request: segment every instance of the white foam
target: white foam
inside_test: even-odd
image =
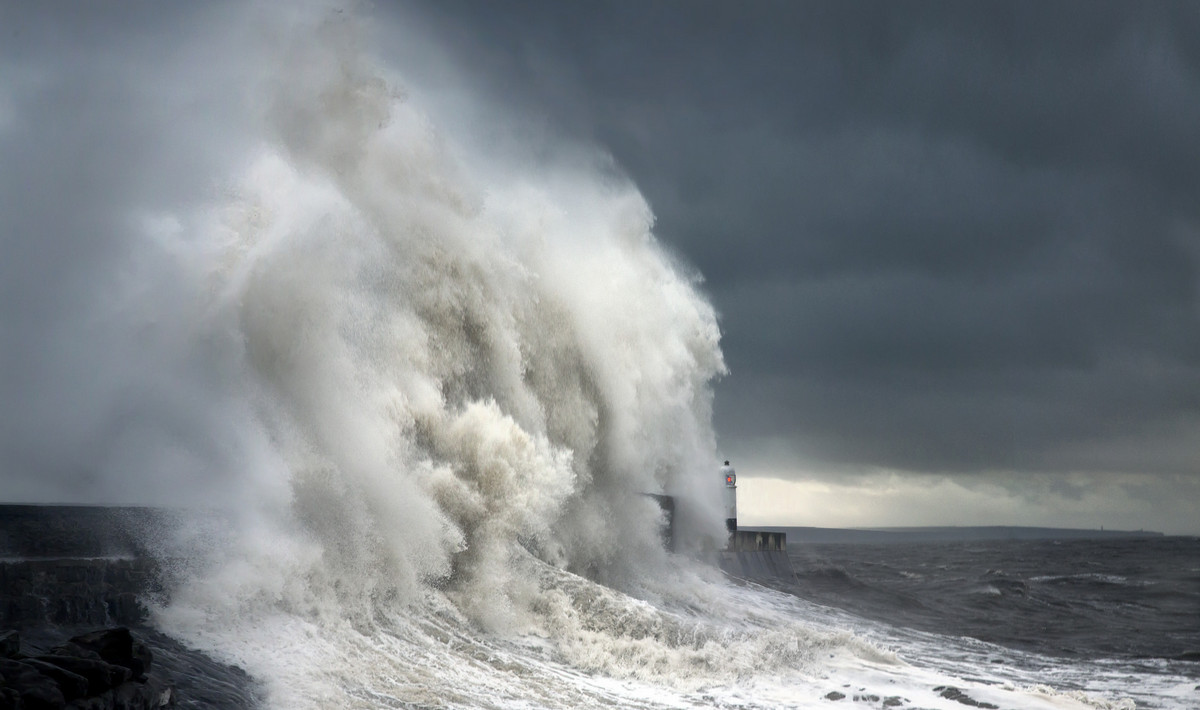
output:
[[[529,607],[514,611],[508,630],[483,631],[450,595],[430,588],[411,603],[377,602],[371,616],[352,618],[300,609],[285,611],[269,605],[239,615],[235,625],[226,617],[187,619],[175,606],[159,618],[193,641],[245,666],[268,685],[273,707],[571,707],[609,705],[636,707],[828,707],[827,694],[842,693],[850,706],[879,707],[885,699],[896,698],[905,706],[959,710],[961,703],[945,694],[949,686],[980,702],[1031,709],[1091,708],[1132,710],[1134,699],[1117,691],[1120,679],[1093,679],[1092,687],[1068,688],[1089,670],[1017,654],[982,643],[891,629],[752,585],[733,585],[711,572],[677,559],[639,590],[641,598],[620,593],[514,550],[511,565],[530,581]],[[1184,708],[1163,696],[1154,707]]]

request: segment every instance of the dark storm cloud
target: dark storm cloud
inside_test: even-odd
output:
[[[656,232],[699,268],[723,317],[724,347],[732,374],[718,386],[717,427],[725,449],[749,454],[766,441],[785,440],[802,459],[831,466],[877,466],[930,471],[1109,470],[1200,474],[1200,291],[1200,133],[1200,11],[1188,3],[438,3],[420,11],[492,97],[550,115],[569,132],[603,145],[646,193],[659,219]]]

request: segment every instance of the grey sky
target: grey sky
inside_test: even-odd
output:
[[[1107,524],[1087,516],[1088,505],[1126,525],[1200,534],[1200,27],[1200,11],[1194,3],[499,2],[434,0],[365,7],[378,52],[416,80],[436,85],[444,61],[471,93],[528,121],[531,131],[599,147],[641,188],[657,214],[657,235],[700,274],[720,313],[729,375],[717,385],[716,424],[720,445],[744,475],[852,486],[887,476],[910,497],[948,480],[969,488],[994,484],[1004,502],[993,522]],[[138,415],[160,427],[188,429],[212,407],[177,408],[172,402],[222,393],[177,391],[179,381],[220,382],[204,363],[189,363],[190,380],[150,365],[178,360],[137,349],[125,335],[86,318],[88,302],[112,296],[130,206],[201,202],[245,148],[244,75],[257,70],[244,26],[220,30],[225,4],[175,6],[5,3],[0,12],[0,343],[3,442],[9,464],[43,466],[55,440],[92,443],[106,436],[86,413],[54,420],[62,409],[114,401],[143,386],[164,403]],[[48,458],[58,467],[83,468],[68,444]],[[905,523],[967,522],[923,510]],[[797,502],[795,524],[821,524],[823,519]],[[1033,492],[1040,502],[1029,518],[1014,513]],[[1077,506],[1091,486],[1105,498]],[[81,398],[88,387],[113,390]]]
[[[790,2],[497,3],[437,2],[419,6],[435,37],[478,83],[475,88],[607,149],[647,195],[658,218],[656,232],[701,272],[722,316],[723,346],[731,372],[718,386],[716,423],[723,450],[741,461],[743,473],[841,481],[881,471],[1000,481],[1013,496],[1025,489],[1078,498],[1078,488],[1132,474],[1140,484],[1115,487],[1131,509],[1173,511],[1174,520],[1143,523],[1197,532],[1200,469],[1200,109],[1200,10],[1190,3],[812,3]]]

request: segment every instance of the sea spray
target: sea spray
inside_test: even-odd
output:
[[[206,303],[196,339],[217,341],[255,418],[255,450],[267,451],[246,476],[273,492],[261,498],[245,485],[224,540],[190,552],[209,561],[181,579],[170,606],[159,610],[160,623],[230,652],[262,632],[270,636],[298,625],[322,636],[345,624],[367,634],[381,619],[441,597],[473,624],[499,631],[525,628],[548,608],[523,556],[612,584],[628,585],[668,563],[659,542],[662,513],[647,493],[671,492],[691,505],[685,548],[715,547],[722,536],[712,475],[711,381],[724,371],[715,314],[690,277],[655,243],[649,207],[629,182],[565,167],[512,165],[501,183],[479,183],[452,154],[453,137],[371,66],[352,21],[333,16],[284,44],[278,75],[266,83],[263,142],[229,195],[202,223],[187,265],[202,269]]]

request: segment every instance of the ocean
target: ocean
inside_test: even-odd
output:
[[[10,525],[14,544],[28,553],[63,554],[101,543],[114,555],[138,533],[141,555],[164,541],[193,537],[192,550],[207,548],[210,560],[158,553],[164,584],[142,599],[153,609],[149,626],[136,629],[154,648],[155,665],[177,688],[181,708],[563,708],[590,707],[684,708],[1193,708],[1200,689],[1200,574],[1197,538],[1030,540],[827,544],[793,543],[788,550],[795,576],[749,581],[726,576],[714,567],[686,556],[664,554],[653,571],[603,583],[541,559],[519,544],[510,548],[504,568],[485,582],[507,585],[502,598],[453,577],[426,583],[414,597],[401,597],[378,572],[364,567],[351,577],[323,565],[286,569],[239,555],[241,533],[228,517],[182,512],[91,508],[60,510],[100,537],[66,539],[52,512],[40,518],[45,532],[58,532],[57,549],[38,550],[34,527]],[[45,649],[87,626],[63,628],[13,616],[27,647]],[[75,565],[118,557],[73,557]],[[275,569],[281,576],[263,577],[262,568]],[[375,585],[373,594],[359,595],[363,585]]]
[[[384,594],[347,607],[311,588],[294,598],[312,579],[280,579],[271,594],[230,606],[230,592],[243,592],[231,578],[192,586],[155,614],[158,629],[250,671],[269,707],[538,708],[619,707],[652,708],[1007,708],[1191,709],[1200,697],[1199,541],[1193,537],[1136,540],[794,545],[789,549],[795,580],[747,581],[730,578],[708,565],[680,556],[665,556],[653,574],[600,583],[512,549],[499,582],[510,586],[506,598],[491,597],[482,617],[454,581],[428,586],[408,601]],[[215,599],[194,593],[204,588],[223,596]]]
[[[801,598],[899,629],[917,630],[945,639],[946,646],[972,649],[982,668],[1006,668],[1016,675],[1041,674],[1063,691],[1099,690],[1128,697],[1139,707],[1197,707],[1200,699],[1200,539],[1193,537],[1143,537],[1103,539],[987,540],[872,544],[792,544],[789,554],[797,575],[794,583],[774,585]]]
[[[956,636],[966,636],[1009,648],[1063,658],[1090,660],[1111,659],[1181,671],[1189,667],[1158,663],[1189,659],[1194,665],[1200,646],[1200,540],[1188,537],[1149,537],[1132,539],[991,541],[866,545],[792,545],[791,554],[798,582],[790,591],[801,597],[895,625]]]

